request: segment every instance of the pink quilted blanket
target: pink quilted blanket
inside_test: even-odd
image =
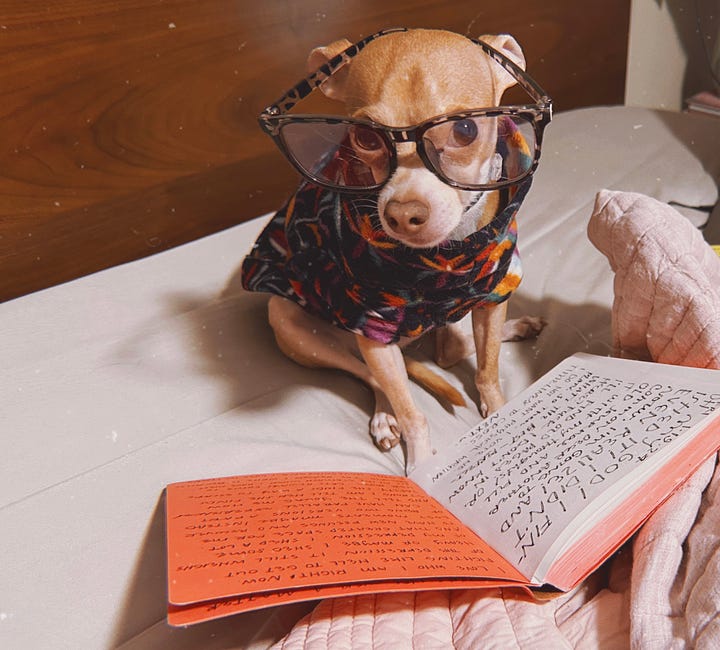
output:
[[[664,363],[714,368],[720,368],[720,259],[693,225],[669,205],[642,194],[604,190],[597,195],[594,213],[589,222],[588,235],[593,244],[606,256],[615,275],[612,319],[615,353],[625,357],[650,359]]]

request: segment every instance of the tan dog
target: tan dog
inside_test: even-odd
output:
[[[419,124],[431,117],[452,112],[499,105],[502,94],[516,79],[489,59],[480,47],[461,35],[437,30],[411,30],[390,34],[368,44],[354,59],[320,86],[327,96],[345,103],[348,115],[393,127]],[[408,369],[414,377],[434,383],[420,364],[409,362],[407,370],[399,345],[388,345],[344,331],[312,315],[287,298],[272,296],[269,303],[269,320],[281,350],[292,359],[306,366],[337,368],[349,372],[369,385],[375,394],[376,408],[369,427],[379,447],[389,449],[402,438],[407,446],[407,471],[432,453],[427,420],[413,400],[408,383]],[[426,168],[411,141],[397,144],[397,169],[378,195],[378,211],[383,229],[393,238],[412,248],[430,248],[450,238],[460,239],[488,223],[496,213],[497,192],[480,193],[452,187]],[[536,334],[543,325],[538,318],[506,323],[506,303],[472,310],[472,335],[466,334],[456,323],[436,330],[436,361],[445,368],[471,353],[474,346],[477,359],[476,384],[480,397],[480,412],[485,417],[505,403],[499,382],[498,362],[501,341]],[[458,131],[447,135],[466,145],[453,173],[476,184],[496,175],[493,158],[495,134],[464,135],[461,124],[445,125]],[[520,47],[511,36],[481,36],[483,40],[524,69],[525,61]],[[313,71],[352,44],[344,40],[313,50],[307,65]],[[375,143],[362,141],[362,133],[356,135],[355,149],[370,169],[374,168]],[[457,404],[463,401],[457,393],[446,392],[446,397]]]

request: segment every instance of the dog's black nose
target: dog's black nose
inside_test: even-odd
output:
[[[428,207],[425,203],[414,200],[406,202],[391,200],[386,205],[384,211],[384,217],[387,224],[395,233],[407,235],[411,235],[416,233],[421,230],[429,219],[429,211]]]

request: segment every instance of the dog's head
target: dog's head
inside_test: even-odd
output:
[[[344,102],[349,116],[396,128],[413,127],[437,116],[499,105],[504,91],[516,83],[512,75],[490,58],[479,46],[463,36],[446,31],[417,29],[389,34],[370,43],[349,63],[322,84],[321,89],[328,97]],[[378,211],[382,225],[388,235],[414,248],[432,247],[450,238],[461,238],[485,224],[494,215],[492,195],[454,187],[429,170],[421,159],[415,142],[396,142],[397,167],[378,195]],[[497,122],[492,120],[456,119],[440,123],[422,132],[425,156],[442,157],[442,172],[460,185],[480,185],[497,179],[499,172],[496,150]],[[350,138],[354,153],[372,173],[376,181],[383,180],[387,165],[374,134],[359,129],[352,132]],[[523,68],[526,64],[521,48],[511,35],[481,36],[483,41]],[[351,45],[346,39],[312,50],[307,66],[314,70]]]

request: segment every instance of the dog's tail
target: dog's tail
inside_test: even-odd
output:
[[[434,394],[445,399],[455,406],[466,406],[466,402],[460,392],[439,375],[431,370],[424,364],[416,360],[406,356],[405,363],[409,377]]]

